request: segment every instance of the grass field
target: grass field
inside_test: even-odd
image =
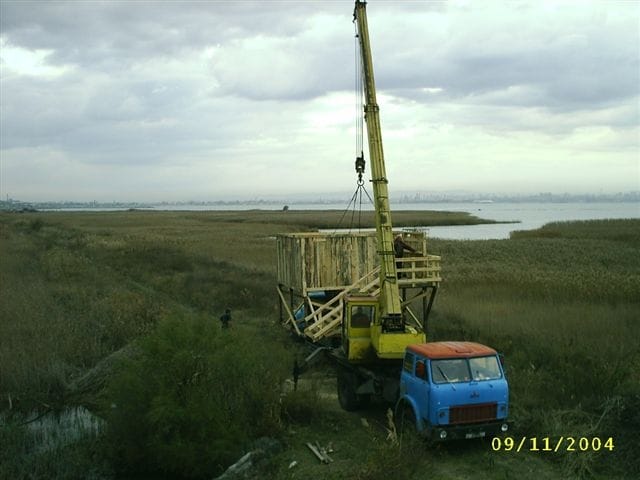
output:
[[[370,427],[363,426],[360,415],[343,413],[318,383],[307,381],[307,392],[286,397],[283,412],[276,414],[277,398],[239,400],[237,384],[258,395],[253,372],[276,383],[283,381],[299,348],[278,326],[275,287],[275,233],[336,227],[340,212],[133,212],[0,214],[0,403],[5,420],[0,428],[0,443],[7,445],[0,457],[0,477],[81,478],[90,466],[94,478],[112,478],[128,466],[114,465],[113,458],[133,424],[126,415],[145,418],[145,433],[160,461],[145,468],[193,478],[212,477],[243,452],[252,436],[266,434],[280,438],[286,447],[266,469],[273,478],[380,478],[392,469],[402,478],[552,478],[563,477],[631,478],[640,468],[636,454],[640,424],[640,325],[640,220],[618,220],[551,224],[535,231],[515,233],[512,239],[496,241],[430,241],[430,253],[442,255],[443,281],[428,330],[429,340],[466,339],[488,343],[506,355],[516,436],[614,438],[614,451],[556,452],[493,452],[489,443],[475,442],[430,448],[423,445],[390,446],[385,440],[383,405],[362,412]],[[49,452],[36,451],[24,423],[35,411],[61,411],[75,404],[90,404],[111,422],[110,430],[84,447],[72,442]],[[70,386],[104,358],[133,342],[139,343],[144,360],[128,362],[99,400],[69,396]],[[397,226],[473,223],[479,220],[462,214],[393,212]],[[334,443],[336,462],[320,466],[305,447],[304,442]],[[187,445],[195,439],[204,446],[201,455],[225,452],[206,472],[193,467],[199,460]],[[135,395],[149,411],[121,410],[111,414],[103,408]],[[243,410],[261,413],[244,432],[231,432],[230,419],[238,423]],[[192,429],[214,399],[221,412],[207,417],[218,430]],[[216,320],[226,307],[233,311],[233,330],[224,338]],[[237,368],[230,384],[222,364]],[[227,385],[219,398],[208,394],[219,385]],[[268,357],[264,372],[251,367]],[[174,374],[158,376],[171,367]],[[226,397],[237,399],[227,406]]]

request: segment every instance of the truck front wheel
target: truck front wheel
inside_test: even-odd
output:
[[[396,426],[397,432],[400,437],[409,436],[415,436],[417,433],[417,423],[414,411],[412,407],[409,403],[403,401],[397,406],[395,415],[396,421]]]

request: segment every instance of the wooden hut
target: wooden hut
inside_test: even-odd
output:
[[[284,234],[277,236],[277,275],[281,320],[290,323],[298,334],[307,336],[314,341],[337,335],[342,321],[344,296],[353,294],[379,295],[379,256],[377,250],[376,234],[372,231],[346,234],[324,233],[319,232]],[[426,236],[423,231],[412,232],[400,232],[405,242],[416,250],[415,254],[395,259],[398,266],[398,283],[408,314],[420,322],[418,317],[409,306],[417,300],[423,300],[423,319],[430,308],[435,292],[440,281],[440,257],[426,254]]]

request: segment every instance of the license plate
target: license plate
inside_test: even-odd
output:
[[[468,433],[465,435],[465,439],[468,439],[485,437],[486,433],[483,431],[479,432]]]

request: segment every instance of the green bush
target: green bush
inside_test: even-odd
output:
[[[200,318],[173,318],[160,322],[157,330],[141,342],[142,356],[121,365],[108,388],[108,439],[117,468],[121,471],[155,473],[190,478],[210,477],[238,459],[246,445],[254,438],[277,435],[280,431],[280,390],[288,365],[285,353],[272,343],[242,335],[242,330],[221,331],[216,322]]]

